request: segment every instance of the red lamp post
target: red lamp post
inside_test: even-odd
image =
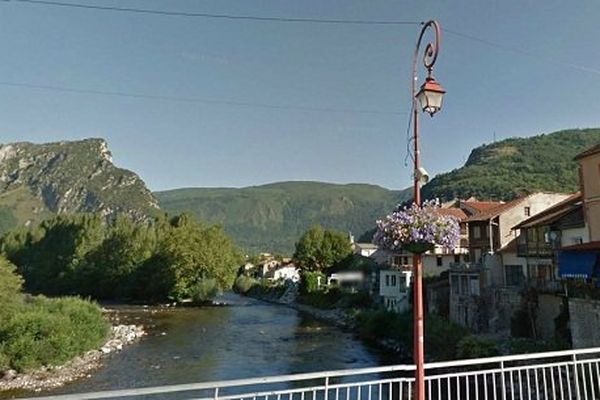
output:
[[[441,109],[443,97],[445,91],[439,83],[432,77],[432,70],[437,58],[441,36],[441,31],[439,23],[433,19],[425,23],[421,31],[416,45],[413,62],[413,77],[412,88],[414,139],[414,201],[417,206],[421,206],[420,188],[422,184],[427,182],[428,178],[420,164],[419,137],[419,109],[428,113],[432,116]],[[414,296],[413,307],[414,321],[413,325],[414,333],[414,361],[416,366],[415,379],[415,400],[425,400],[424,349],[424,315],[422,274],[422,254],[413,254],[413,288]],[[435,36],[435,41],[427,44],[423,56],[423,63],[429,74],[417,93],[416,87],[417,83],[417,59],[419,55],[420,46],[425,33],[429,28],[433,29]]]

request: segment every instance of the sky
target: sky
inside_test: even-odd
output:
[[[38,143],[96,137],[106,138],[117,166],[136,171],[153,191],[184,187],[241,187],[288,180],[313,180],[341,183],[369,183],[400,190],[411,185],[412,166],[407,158],[407,129],[411,100],[411,63],[420,25],[374,25],[280,22],[158,15],[45,5],[12,0],[0,2],[0,142],[30,141]],[[600,25],[600,1],[477,1],[305,0],[62,0],[67,3],[198,13],[293,18],[419,22],[437,18],[444,30],[434,75],[447,91],[443,110],[433,118],[424,115],[420,118],[422,163],[432,176],[462,166],[473,147],[509,137],[527,136],[571,128],[600,127]],[[418,77],[421,83],[426,71],[421,66]]]

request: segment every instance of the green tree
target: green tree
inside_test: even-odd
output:
[[[324,271],[351,254],[352,250],[349,238],[343,233],[330,230],[324,230],[320,225],[315,225],[302,235],[296,246],[296,250],[294,254],[294,259],[299,268],[306,271]]]
[[[16,308],[21,304],[23,278],[16,273],[16,266],[14,265],[3,256],[0,256],[0,326],[6,318],[14,313]]]

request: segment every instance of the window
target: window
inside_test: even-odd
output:
[[[482,227],[481,230],[481,234],[482,238],[488,238],[489,234],[488,236],[489,231],[489,227]]]
[[[390,276],[386,274],[385,279],[386,284],[385,282],[386,287],[387,286],[390,286]]]
[[[528,207],[524,207],[524,214],[525,216],[529,216],[531,215],[531,211],[530,207],[526,206]]]
[[[391,278],[391,286],[396,286],[397,284],[397,277],[396,275],[392,275]]]
[[[505,268],[506,286],[519,286],[523,283],[524,277],[523,273],[523,269],[521,265],[506,265]]]
[[[460,234],[462,235],[466,235],[467,233],[467,225],[463,223],[464,224],[460,224]]]
[[[393,260],[392,264],[395,266],[399,266],[402,265],[402,257],[400,256],[395,256],[394,255]]]
[[[451,275],[451,289],[453,294],[458,294],[459,292],[459,283],[458,276],[456,275]]]
[[[454,256],[454,263],[459,264],[460,262],[460,255],[456,254]]]
[[[480,295],[480,291],[479,278],[476,276],[471,276],[470,279],[470,294],[478,296]]]
[[[460,294],[464,294],[466,295],[470,294],[470,289],[468,281],[469,278],[465,275],[461,275],[460,280]]]
[[[408,265],[409,264],[408,257],[403,257],[403,263],[404,265]]]
[[[480,228],[479,226],[474,226],[473,229],[473,236],[475,239],[479,239],[481,237],[481,233]]]
[[[436,264],[438,267],[442,267],[443,265],[443,260],[442,256],[437,256],[436,260]]]

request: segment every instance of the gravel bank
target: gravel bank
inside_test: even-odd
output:
[[[102,365],[102,359],[110,355],[123,349],[123,347],[134,342],[146,334],[142,326],[138,325],[117,325],[112,327],[111,337],[103,346],[98,349],[92,350],[60,366],[56,366],[44,367],[29,373],[20,374],[13,370],[8,370],[4,372],[0,382],[0,391],[17,390],[27,390],[40,391],[58,387],[83,377],[89,377],[91,373]]]

